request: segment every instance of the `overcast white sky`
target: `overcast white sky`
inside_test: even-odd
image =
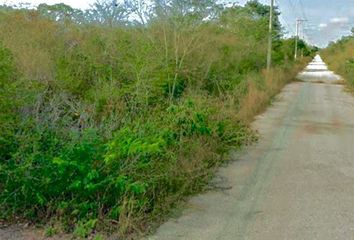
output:
[[[25,3],[29,3],[35,6],[39,5],[40,3],[55,4],[60,3],[64,3],[71,6],[75,8],[81,8],[86,9],[84,8],[89,8],[90,4],[91,4],[96,1],[94,0],[24,0],[20,1],[16,0],[0,0],[1,5],[2,4],[6,3],[7,4],[17,4],[20,2]]]
[[[354,25],[354,0],[276,0],[276,5],[278,5],[282,13],[281,21],[289,33],[289,35],[293,35],[295,32],[295,24],[296,18],[307,18],[308,22],[304,23],[304,31],[301,32],[302,37],[307,39],[311,43],[322,47],[328,44],[328,42],[340,38],[341,36],[350,34],[350,30]],[[70,5],[75,8],[87,9],[96,0],[0,0],[0,4],[8,4],[22,2],[30,3],[33,5],[37,5],[44,2],[48,4],[63,3]],[[228,2],[233,1],[243,4],[248,0],[224,0]],[[270,0],[260,0],[260,2],[269,4]]]

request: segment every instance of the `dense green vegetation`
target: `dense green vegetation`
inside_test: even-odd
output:
[[[339,74],[344,77],[345,81],[349,88],[354,89],[354,35],[351,36],[346,36],[335,42],[330,43],[328,47],[322,50],[321,54],[324,58],[324,60],[328,63],[330,68]],[[353,33],[354,34],[354,30]]]
[[[57,227],[59,222],[63,231],[73,231],[77,237],[86,237],[94,229],[111,229],[124,236],[144,230],[152,222],[158,221],[180,200],[189,195],[202,190],[216,168],[227,159],[227,152],[232,148],[238,148],[253,141],[256,137],[246,124],[263,109],[287,82],[291,81],[303,64],[293,62],[294,39],[283,39],[281,26],[277,18],[274,24],[273,70],[265,72],[269,7],[252,0],[245,6],[221,6],[211,0],[199,1],[156,1],[150,7],[142,1],[127,1],[123,4],[98,3],[85,12],[62,5],[40,5],[37,10],[15,9],[2,7],[0,11],[0,143],[0,220],[13,221],[49,222]],[[312,54],[310,47],[301,44],[306,56]]]

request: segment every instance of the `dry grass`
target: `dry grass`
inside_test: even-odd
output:
[[[254,117],[263,111],[268,107],[275,95],[277,95],[286,84],[292,81],[296,81],[296,76],[299,71],[309,62],[310,58],[305,58],[300,62],[296,64],[293,68],[289,69],[277,68],[273,69],[269,72],[265,71],[263,72],[262,77],[264,83],[263,87],[261,87],[255,83],[254,75],[248,79],[248,91],[246,95],[241,102],[241,107],[238,114],[239,118],[247,122],[253,121]]]
[[[354,89],[354,67],[353,63],[354,55],[354,37],[346,37],[333,44],[326,49],[321,52],[321,54],[325,61],[328,65],[331,70],[341,75],[344,79],[338,82],[338,84],[346,84],[349,89]]]
[[[49,21],[41,18],[35,15],[30,19],[24,17],[22,13],[15,13],[5,17],[3,15],[0,21],[0,26],[2,30],[0,34],[0,39],[7,48],[9,48],[16,58],[19,69],[26,77],[28,79],[35,80],[48,81],[53,79],[53,64],[52,51],[57,50],[58,39],[61,34],[55,23]]]
[[[101,225],[106,225],[125,238],[135,232],[144,231],[151,222],[159,222],[174,205],[186,196],[201,191],[216,169],[224,160],[223,155],[232,147],[240,147],[254,140],[253,134],[245,124],[250,123],[254,117],[265,109],[286,83],[290,82],[306,61],[294,65],[289,63],[287,68],[278,67],[269,72],[261,72],[266,54],[264,42],[267,38],[256,40],[242,24],[236,25],[239,35],[227,29],[207,25],[198,29],[174,29],[162,22],[155,23],[149,28],[143,31],[127,28],[108,29],[91,26],[59,25],[34,14],[14,13],[10,15],[0,15],[0,40],[13,53],[22,79],[28,82],[40,83],[32,103],[28,101],[24,113],[34,118],[38,127],[44,129],[48,125],[56,131],[55,139],[69,149],[72,143],[63,137],[92,128],[99,129],[99,142],[106,146],[118,141],[140,141],[147,145],[157,136],[164,139],[161,129],[171,131],[172,144],[162,148],[158,157],[143,147],[134,155],[120,156],[121,146],[106,151],[90,159],[83,155],[89,170],[106,169],[101,175],[111,174],[114,180],[121,174],[131,176],[131,182],[127,183],[126,192],[132,191],[135,182],[147,183],[147,193],[131,193],[116,197],[112,204],[108,197],[120,191],[111,190],[107,196],[101,193],[102,187],[95,190],[101,199],[88,199],[96,207],[88,213],[83,212],[81,220],[97,217]],[[38,156],[48,155],[37,169],[45,169],[33,177],[45,181],[51,178],[56,167],[51,159],[65,155],[60,148],[53,153],[47,152],[49,141],[45,141]],[[79,194],[86,195],[86,189],[71,191],[65,186],[48,186],[60,194],[52,194],[48,197],[56,210],[56,200],[65,195],[73,208],[79,208],[85,201],[77,201]],[[116,167],[125,162],[133,169],[115,171],[104,164],[105,154],[117,156],[114,160]],[[18,185],[29,186],[46,195],[43,185],[23,184],[32,181],[22,174]],[[165,92],[165,86],[179,82],[181,95],[177,96]],[[29,127],[27,144],[40,146],[42,142],[33,142],[31,137],[38,132]],[[40,199],[34,199],[30,208],[47,210]],[[77,156],[69,157],[65,161],[78,163],[81,170],[83,161],[76,161]],[[119,214],[110,216],[109,211],[119,203]],[[257,22],[251,24],[257,30],[267,32],[267,27],[261,28]],[[67,182],[83,179],[75,172]],[[149,201],[139,205],[137,195],[144,200],[148,194]],[[72,216],[67,207],[67,219],[74,220]],[[138,164],[141,157],[148,165]],[[169,107],[179,109],[172,113],[168,111]],[[220,128],[224,123],[226,127],[224,133]],[[74,226],[77,222],[70,221],[69,225]],[[180,123],[176,124],[176,118],[181,118]],[[113,139],[118,132],[122,136]],[[43,219],[39,213],[36,219]],[[102,208],[107,199],[108,205]],[[129,132],[124,134],[124,128]]]

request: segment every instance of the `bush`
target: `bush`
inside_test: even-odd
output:
[[[57,216],[69,223],[74,224],[82,219],[96,219],[104,217],[115,219],[126,219],[128,228],[124,231],[130,231],[134,222],[151,212],[155,217],[161,214],[161,204],[172,204],[184,196],[200,189],[205,184],[214,168],[219,164],[220,155],[231,146],[236,147],[252,140],[249,130],[240,123],[231,124],[231,119],[217,120],[212,118],[212,109],[197,106],[192,99],[170,107],[165,113],[157,111],[152,117],[147,115],[145,120],[127,124],[116,132],[111,140],[105,143],[93,128],[67,137],[65,143],[58,135],[51,131],[33,132],[30,148],[17,153],[15,157],[3,164],[0,178],[5,190],[0,195],[0,200],[6,202],[1,207],[1,217],[21,216],[33,220]],[[207,145],[210,153],[197,156],[202,145]]]
[[[354,61],[353,57],[354,51],[353,52],[354,40],[354,36],[348,36],[344,37],[336,42],[329,45],[328,48],[322,50],[321,54],[324,59],[328,64],[330,69],[341,75],[345,80],[349,88],[352,89],[354,85]]]
[[[10,152],[16,151],[16,145],[15,141],[14,136],[16,125],[18,121],[17,110],[18,101],[17,97],[16,86],[17,73],[13,56],[8,49],[4,47],[2,43],[0,43],[0,110],[0,159],[10,159]]]
[[[43,4],[38,11],[7,9],[0,12],[1,39],[0,53],[0,218],[9,221],[26,221],[46,223],[51,220],[63,223],[65,230],[81,238],[89,237],[97,229],[116,229],[122,237],[146,228],[152,222],[159,221],[180,200],[203,189],[218,166],[227,159],[226,155],[231,148],[239,148],[255,140],[255,135],[248,127],[249,121],[267,105],[275,94],[294,77],[298,66],[303,66],[302,62],[295,64],[289,58],[293,42],[281,39],[280,25],[276,18],[274,38],[277,43],[274,70],[264,74],[266,54],[268,7],[253,1],[243,7],[223,8],[208,1],[202,6],[185,6],[179,1],[172,1],[171,5],[161,6],[151,10],[154,14],[145,25],[114,20],[108,25],[98,25],[96,20],[78,18],[85,14],[61,4],[49,9]],[[193,15],[187,9],[196,9]],[[49,227],[48,235],[54,231]]]

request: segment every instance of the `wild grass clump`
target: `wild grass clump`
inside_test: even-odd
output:
[[[0,15],[0,137],[0,219],[11,222],[28,221],[35,223],[50,223],[47,233],[52,234],[59,222],[61,230],[74,233],[75,237],[86,238],[96,230],[109,229],[124,237],[147,229],[150,224],[163,218],[178,201],[203,189],[218,166],[227,159],[227,152],[232,148],[239,148],[255,140],[255,135],[248,127],[249,121],[267,105],[286,83],[292,80],[302,63],[291,62],[293,40],[282,40],[279,21],[275,22],[274,43],[274,68],[269,72],[264,72],[266,55],[268,7],[253,1],[243,7],[222,8],[211,3],[188,9],[179,1],[165,5],[155,5],[151,14],[144,16],[140,24],[110,21],[108,25],[92,20],[93,12],[87,13],[91,20],[78,20],[78,12],[61,5],[55,7],[41,6],[39,10],[26,10],[2,9]]]
[[[339,74],[344,78],[347,85],[351,90],[354,89],[354,48],[353,50],[354,44],[354,36],[348,36],[344,37],[336,42],[331,43],[326,49],[322,50],[321,54],[324,59],[329,66],[329,68]]]

